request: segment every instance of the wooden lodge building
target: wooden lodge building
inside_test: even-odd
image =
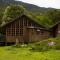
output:
[[[33,19],[27,15],[26,14],[22,14],[22,15],[10,22],[5,24],[0,27],[1,32],[5,37],[6,38],[5,42],[10,43],[15,43],[17,41],[20,43],[26,43],[39,41],[45,39],[46,39],[50,36],[47,35],[49,35],[49,31],[45,29],[46,28],[42,26],[38,21]]]
[[[34,19],[29,16],[25,14],[22,14],[22,15],[16,18],[12,21],[1,26],[0,28],[0,32],[4,35],[5,39],[5,41],[3,42],[8,43],[17,43],[15,42],[23,43],[27,43],[40,41],[44,39],[46,39],[50,37],[50,36],[55,37],[55,33],[56,31],[54,30],[58,30],[54,27],[55,28],[51,28],[51,31],[48,30],[43,26],[35,19]],[[51,32],[52,32],[52,33],[51,34]]]

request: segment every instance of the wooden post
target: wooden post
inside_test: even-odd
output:
[[[8,32],[6,27],[6,38],[5,45],[7,45],[7,32]]]
[[[15,23],[15,38],[16,36],[16,21]]]
[[[19,43],[19,41],[17,37],[16,39],[16,45],[20,44]]]
[[[16,21],[15,23],[15,38],[16,36]],[[17,41],[18,39],[16,37],[15,44],[16,45],[17,45]]]
[[[19,21],[19,37],[20,35],[20,19]]]

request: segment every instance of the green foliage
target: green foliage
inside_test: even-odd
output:
[[[47,51],[48,50],[48,46],[47,41],[42,41],[44,42],[40,42],[33,45],[31,50],[34,51],[41,51],[39,52],[43,51]]]
[[[47,51],[52,49],[55,50],[60,50],[60,38],[58,37],[56,38],[51,38],[40,42],[36,43],[33,45],[31,50],[34,51],[41,51],[39,52],[43,51]],[[51,42],[55,43],[52,45],[51,46],[52,43]],[[49,44],[50,42],[50,46]]]
[[[0,26],[2,23],[2,18],[4,10],[4,8],[0,7]]]
[[[39,7],[35,5],[26,3],[20,1],[14,0],[0,0],[0,6],[7,6],[11,4],[17,5],[20,4],[18,5],[23,5],[27,10],[34,13],[35,14],[39,15],[41,13],[45,13],[50,10],[53,10],[53,8],[49,8]]]
[[[25,44],[17,44],[19,45],[14,45],[11,47],[16,48],[24,48],[29,47]]]
[[[52,20],[53,23],[55,23],[59,21],[60,21],[60,10],[55,10],[57,9],[50,11],[47,12],[48,17]]]
[[[60,37],[56,37],[56,38],[49,39],[50,41],[54,41],[56,43],[54,44],[56,45],[52,46],[53,49],[60,50]]]
[[[0,0],[0,22],[1,22],[0,24],[2,23],[2,20],[8,22],[20,15],[21,12],[22,13],[24,10],[25,7],[27,11],[31,12],[33,17],[40,22],[39,23],[41,23],[43,26],[45,26],[46,28],[49,28],[51,26],[56,23],[55,22],[60,20],[60,10],[54,10],[53,8],[43,8],[43,7],[39,7],[31,4],[24,3],[20,1],[16,1],[14,0],[12,1],[12,0],[9,0],[10,1],[6,0],[6,1],[4,0],[4,1]],[[20,6],[17,6],[17,5],[21,5],[24,6],[24,8]],[[8,6],[8,5],[11,5],[11,6]],[[3,15],[3,12],[4,12],[4,15]],[[13,4],[13,6],[11,4]],[[3,7],[2,9],[1,7]],[[20,8],[22,8],[21,10]],[[4,12],[4,10],[6,11]],[[35,16],[33,16],[34,14]],[[16,5],[14,6],[14,5]],[[8,7],[7,7],[8,6]],[[6,8],[7,7],[7,8]],[[5,9],[6,8],[6,9]],[[47,12],[48,11],[48,12]]]
[[[36,16],[36,17],[42,25],[43,25],[47,28],[49,28],[52,24],[53,26],[53,23],[51,19],[48,19],[50,18],[46,15],[39,15],[41,16]]]
[[[55,24],[55,22],[60,20],[60,10],[57,9],[57,10],[55,10],[53,8],[44,8],[44,7],[39,7],[31,4],[24,3],[20,1],[16,1],[16,0],[4,0],[4,1],[3,0],[0,0],[0,25],[2,23],[2,19],[6,21],[8,21],[8,22],[11,21],[13,18],[17,17],[20,14],[20,12],[18,12],[18,10],[21,11],[20,8],[16,7],[16,5],[21,5],[24,6],[26,9],[27,10],[33,14],[34,14],[32,15],[34,18],[37,18],[37,20],[39,20],[40,23],[46,27],[49,28],[51,25]],[[11,5],[11,4],[15,5],[14,7],[16,8],[13,8],[13,10],[11,10],[12,9],[10,6],[7,5]],[[4,12],[4,16],[3,16],[3,12]],[[8,13],[7,10],[9,10]],[[7,9],[5,10],[5,8]],[[4,12],[4,10],[6,11]],[[44,14],[46,14],[45,16]],[[34,17],[33,15],[35,15]],[[13,15],[12,12],[13,12]],[[49,11],[47,12],[47,11]],[[14,13],[14,12],[16,12]],[[17,13],[15,14],[15,13]],[[2,17],[4,17],[2,18]],[[7,6],[8,6],[8,7]],[[7,7],[7,8],[6,8]],[[9,7],[10,7],[10,8]],[[24,9],[23,9],[24,10]],[[10,10],[11,10],[11,11]],[[7,17],[8,17],[8,18]]]
[[[12,60],[60,60],[60,50],[53,50],[42,52],[35,52],[28,50],[31,48],[14,48],[11,46],[6,46],[4,47],[0,47],[0,60],[9,60],[7,59]]]
[[[8,22],[12,20],[13,19],[14,19],[24,13],[24,8],[22,6],[18,5],[9,5],[11,6],[7,6],[7,8],[5,10],[3,17],[3,21]]]

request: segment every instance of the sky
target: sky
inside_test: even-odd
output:
[[[50,7],[60,9],[60,0],[18,0],[21,1],[28,3],[34,4],[41,7],[48,7],[46,8]]]

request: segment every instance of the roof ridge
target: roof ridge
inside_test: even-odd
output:
[[[57,22],[50,27],[49,29],[51,29],[60,23],[60,21],[58,22]]]
[[[45,29],[47,30],[49,30],[40,23],[39,22],[38,20],[34,18],[29,14],[25,12],[23,13],[14,19],[13,19],[9,22],[8,22],[5,24],[0,26],[1,27],[3,27],[12,22],[24,15],[28,17],[29,18],[34,21]]]

